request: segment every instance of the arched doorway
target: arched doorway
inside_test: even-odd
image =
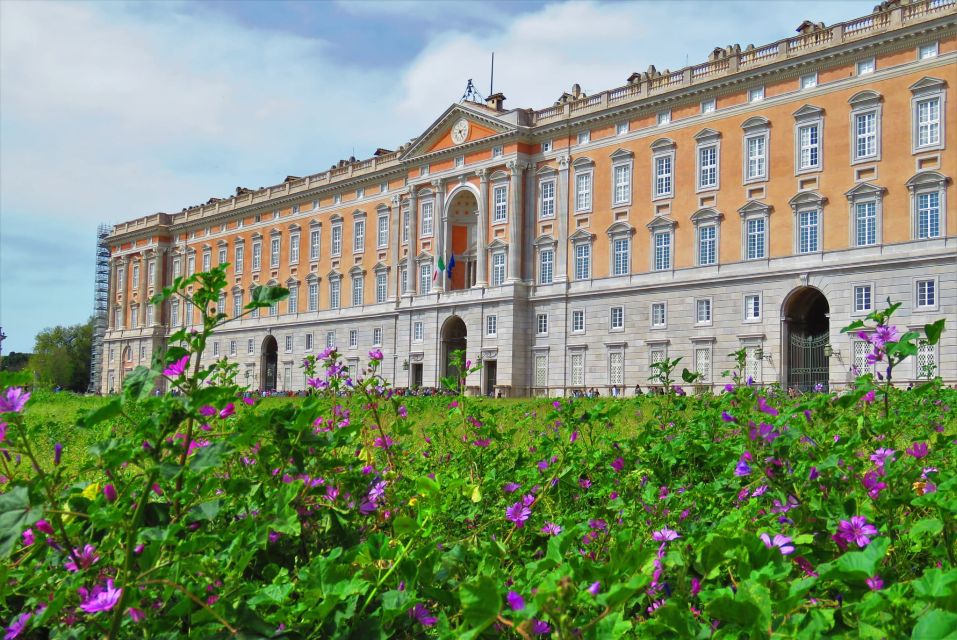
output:
[[[261,390],[272,391],[276,391],[278,358],[278,344],[276,338],[269,334],[265,339],[262,345],[261,372]]]
[[[442,258],[446,264],[454,259],[450,278],[446,277],[446,291],[468,289],[475,284],[476,278],[475,262],[477,235],[477,219],[478,201],[474,192],[466,185],[450,193],[446,210],[447,220],[446,255]]]
[[[822,387],[827,391],[829,383],[829,360],[825,353],[825,348],[829,341],[829,303],[821,291],[812,287],[801,287],[791,292],[785,300],[782,311],[784,341],[783,346],[783,381],[786,387],[802,391],[809,391]]]
[[[467,350],[467,326],[459,316],[451,316],[444,323],[441,331],[442,343],[442,360],[443,366],[442,373],[443,377],[449,377],[457,380],[461,375],[458,361],[453,356],[456,351],[462,351],[462,360]]]

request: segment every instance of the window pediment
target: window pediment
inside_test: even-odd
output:
[[[299,282],[299,281],[294,278],[295,277],[290,276],[285,282],[285,284],[287,288],[291,288],[297,286]]]
[[[275,287],[279,285],[279,282],[275,279],[270,279],[266,284],[266,286]]]
[[[222,239],[217,242],[217,246],[222,247],[226,247],[228,244],[229,243],[225,240]]]
[[[417,198],[430,198],[435,194],[431,188],[426,187],[416,192]]]
[[[610,153],[610,158],[614,161],[620,161],[629,160],[633,158],[635,154],[633,152],[622,148],[620,148],[611,154]]]
[[[376,211],[380,214],[387,214],[389,211],[389,207],[384,204],[380,204],[376,206]]]
[[[741,125],[742,129],[747,132],[770,129],[770,122],[767,118],[760,116],[754,116],[744,121]]]
[[[925,76],[920,80],[911,85],[909,88],[913,94],[918,95],[927,92],[934,92],[946,89],[947,85],[946,81],[936,78]]]
[[[315,219],[311,219],[309,224],[311,228],[321,228],[322,224],[321,222]]]
[[[690,217],[693,223],[698,224],[712,222],[720,222],[724,217],[722,213],[711,207],[704,207],[706,208],[701,208],[694,212]]]
[[[592,159],[585,156],[574,159],[572,164],[576,171],[581,170],[589,169],[594,167],[595,163]]]
[[[672,217],[665,215],[658,216],[646,225],[648,229],[653,232],[658,231],[668,231],[672,230],[677,226],[677,222]]]
[[[364,219],[367,215],[365,211],[357,209],[352,213],[353,220],[354,219]]]
[[[905,183],[910,191],[914,191],[921,188],[941,188],[945,186],[949,183],[949,178],[936,171],[923,171],[916,174]]]
[[[636,230],[632,225],[625,221],[617,221],[608,227],[606,233],[611,237],[626,235],[630,236],[635,234]]]
[[[242,286],[237,284],[237,285],[233,286],[231,290],[232,294],[240,294],[244,291]]]
[[[496,170],[490,174],[489,179],[490,182],[499,182],[507,180],[510,178],[510,174],[502,170]]]
[[[317,274],[313,273],[309,273],[305,278],[306,283],[318,283],[321,279]]]
[[[343,219],[341,215],[337,213],[336,213],[331,216],[330,215],[330,220],[333,224],[337,223],[341,223]]]
[[[807,104],[805,104],[793,113],[795,120],[799,122],[823,117],[826,111],[822,108]]]
[[[858,199],[874,197],[881,198],[886,192],[886,188],[869,182],[860,182],[844,194],[850,202]]]
[[[380,261],[375,264],[372,269],[376,273],[384,272],[388,272],[391,268],[390,266]]]
[[[257,241],[262,240],[263,236],[260,232],[257,231],[252,234],[251,239],[255,241]]]
[[[875,106],[880,103],[883,99],[881,94],[872,90],[866,90],[856,93],[848,99],[848,103],[853,107],[862,107]]]
[[[597,237],[593,234],[583,229],[579,228],[579,229],[569,236],[569,242],[574,243],[587,242],[591,242]]]
[[[353,277],[358,276],[364,276],[366,272],[359,265],[355,265],[348,271],[349,275]]]
[[[818,192],[816,191],[803,191],[792,197],[788,202],[792,209],[796,210],[803,207],[813,206],[820,207],[827,203],[827,198]]]
[[[270,235],[273,236],[279,236],[282,234],[282,230],[278,228],[274,228],[270,230]]]
[[[327,279],[332,280],[340,280],[342,277],[342,275],[338,270],[334,269],[327,274]]]
[[[508,244],[500,238],[497,238],[487,244],[486,248],[491,251],[492,250],[500,250],[508,248]]]
[[[720,139],[721,135],[719,131],[709,128],[704,128],[694,135],[694,139],[698,142],[709,142]]]
[[[431,261],[433,258],[432,254],[426,251],[422,251],[416,256],[415,261],[418,262],[422,262]]]
[[[539,247],[547,247],[554,246],[558,243],[553,236],[549,234],[545,234],[538,236],[533,243],[534,246]]]
[[[557,170],[553,167],[548,165],[544,165],[537,170],[536,175],[542,178],[548,178],[553,177],[557,174]]]
[[[655,152],[670,151],[676,148],[675,142],[672,139],[668,138],[660,138],[651,143],[650,148]]]
[[[765,203],[754,200],[750,200],[738,210],[739,214],[743,217],[758,215],[769,215],[773,209],[773,207]]]
[[[294,223],[287,228],[291,232],[297,232],[301,229],[300,225]]]

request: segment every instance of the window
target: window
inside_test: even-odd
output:
[[[854,114],[854,160],[875,158],[878,154],[878,112],[875,110]]]
[[[501,158],[503,155],[503,146],[497,145],[492,147],[492,158]]]
[[[291,210],[291,214],[294,215],[298,214],[300,211],[300,204],[296,204],[292,206]]]
[[[916,369],[915,374],[915,378],[929,379],[935,376],[937,367],[936,345],[929,344],[926,339],[919,339],[917,355],[915,362]]]
[[[877,244],[877,204],[874,200],[869,202],[861,202],[855,204],[855,242],[856,246],[865,246]]]
[[[940,191],[924,193],[917,194],[917,239],[923,239],[935,238],[940,236]]]
[[[798,212],[798,225],[799,229],[798,242],[798,253],[811,253],[819,251],[820,214],[820,210],[810,210]]]
[[[313,312],[318,311],[319,286],[318,282],[313,281],[308,283],[308,311]]]
[[[195,272],[195,255],[190,255],[187,259],[187,275],[193,275]]]
[[[419,271],[419,294],[428,294],[431,290],[431,285],[433,273],[432,263],[431,261],[420,264]]]
[[[310,261],[317,261],[320,256],[320,249],[321,229],[312,229],[310,233]]]
[[[422,342],[424,339],[424,325],[422,321],[417,321],[413,323],[413,340],[416,342]]]
[[[816,169],[820,168],[820,145],[819,138],[820,128],[818,124],[811,124],[798,127],[799,153],[798,170]]]
[[[486,316],[486,337],[493,337],[497,336],[497,316],[493,314]]]
[[[378,248],[384,248],[388,246],[389,219],[387,215],[380,215],[377,219],[377,244]]]
[[[193,310],[194,306],[191,301],[186,301],[184,305],[184,323],[187,327],[193,324],[193,317],[194,315]]]
[[[745,296],[745,312],[744,316],[746,322],[760,321],[761,317],[761,296],[758,294],[750,294]]]
[[[938,42],[935,42],[922,45],[918,48],[918,59],[923,60],[936,57],[938,54]]]
[[[698,228],[698,262],[699,266],[705,266],[717,264],[717,242],[716,237],[717,233],[717,229],[715,225],[703,225]]]
[[[383,303],[387,301],[388,295],[388,280],[387,273],[383,271],[376,274],[376,303]]]
[[[612,243],[612,275],[617,276],[630,274],[631,240],[627,236],[613,238]]]
[[[551,152],[553,147],[552,141],[543,141],[541,147],[542,145],[542,152],[545,153]]]
[[[358,347],[358,331],[355,329],[351,329],[349,333],[349,348],[353,349]]]
[[[869,74],[874,72],[876,68],[876,62],[874,57],[859,61],[858,60],[856,67],[857,75],[864,75]]]
[[[427,165],[423,165],[420,169],[420,176],[423,177],[428,176],[430,173],[430,166],[426,164]]]
[[[672,262],[671,259],[671,231],[659,231],[654,233],[654,269],[658,271],[671,269]]]
[[[174,299],[170,304],[170,308],[171,322],[172,326],[179,326],[181,322],[179,310],[179,301]],[[117,327],[122,327],[122,310],[117,308],[117,317],[119,320],[115,323]]]
[[[630,180],[631,182],[631,165],[623,163],[621,164],[616,164],[613,169],[613,205],[621,205],[630,203],[631,197]]]
[[[237,354],[237,341],[235,340],[230,340],[229,343],[229,355],[235,357]]]
[[[615,306],[610,309],[609,328],[611,331],[624,330],[624,308],[621,306]]]
[[[329,283],[330,285],[330,309],[336,309],[340,308],[341,298],[341,280],[337,277],[331,279]]]
[[[572,313],[571,332],[576,333],[583,333],[585,330],[585,314],[584,310],[573,310]]]
[[[284,341],[285,353],[291,353],[293,350],[293,335],[286,335]]]
[[[410,234],[410,218],[409,211],[406,209],[401,212],[402,220],[402,241],[404,244],[408,243]]]
[[[399,277],[400,293],[412,293],[409,289],[409,275],[408,270],[403,264],[399,268]]]
[[[313,348],[313,334],[309,333],[305,333],[305,350],[310,352]]]
[[[270,254],[270,268],[278,268],[280,261],[280,251],[281,241],[280,237],[276,236],[271,239]]]
[[[336,334],[335,330],[331,330],[326,332],[326,348],[334,348],[336,345]]]
[[[290,235],[289,260],[290,265],[298,264],[300,251],[300,234],[295,233]]]
[[[385,181],[379,184],[379,193],[384,194],[388,192],[388,183],[389,182]]]
[[[854,287],[854,293],[853,297],[854,301],[854,313],[867,313],[872,311],[872,289],[871,285],[859,285]]]
[[[152,288],[155,284],[155,279],[156,261],[152,260],[147,263],[147,286]],[[225,262],[225,250],[221,250],[223,251],[222,256],[220,263]]]
[[[217,313],[221,314],[225,313],[226,300],[226,296],[225,292],[221,292],[218,297],[217,304]]]
[[[537,314],[536,325],[537,335],[547,335],[548,331],[548,314],[541,313]]]
[[[544,248],[540,250],[539,257],[539,283],[543,285],[552,284],[553,280],[554,260],[554,251],[549,248]]]
[[[381,326],[373,328],[372,338],[373,346],[381,346],[382,342],[383,332]]]
[[[174,258],[172,264],[172,273],[174,279],[181,275],[181,263],[180,258]],[[118,267],[117,272],[118,288],[122,291],[124,282],[123,277],[123,271],[122,267]],[[237,247],[238,251],[241,247]]]
[[[659,112],[657,115],[657,125],[661,126],[671,123],[672,114],[670,110],[667,111]]]
[[[423,202],[421,208],[421,224],[420,237],[431,237],[433,233],[434,219],[433,220],[434,204],[430,201],[426,202]]]
[[[816,72],[807,74],[801,76],[800,81],[800,88],[804,90],[816,87],[818,83],[818,76]]]
[[[659,155],[655,157],[655,173],[654,198],[672,196],[672,173],[673,153],[666,155]]]
[[[358,188],[356,191],[356,199],[359,200],[363,198],[364,198],[364,188]]]
[[[364,251],[365,239],[365,219],[354,220],[354,244],[353,249],[354,253],[361,253]]]
[[[364,301],[363,295],[364,291],[364,278],[360,274],[352,277],[352,306],[362,306]]]
[[[239,317],[242,313],[243,301],[243,297],[242,292],[233,292],[233,311],[232,316],[235,318]]]
[[[747,153],[746,158],[747,165],[746,174],[746,181],[767,179],[767,137],[765,133],[760,135],[750,136],[746,138],[746,149]]]
[[[219,355],[219,343],[220,342],[216,341],[212,343],[212,353],[213,357],[218,357]]]
[[[763,100],[765,96],[765,90],[764,86],[760,86],[749,89],[748,94],[748,102],[751,103],[758,102]]]
[[[548,358],[547,353],[536,353],[534,357],[534,387],[543,387],[547,386],[548,378]]]
[[[130,328],[134,328],[138,327],[138,319],[139,313],[138,315],[139,308],[135,305],[131,307],[130,314]]]
[[[592,204],[592,174],[589,170],[588,172],[576,173],[576,203],[575,208],[576,212],[587,212],[591,210]]]
[[[134,264],[132,268],[132,288],[135,290],[139,288],[140,272],[140,268],[139,264]],[[208,267],[204,270],[208,271]]]
[[[504,222],[507,220],[508,211],[507,194],[508,189],[506,185],[498,185],[493,188],[493,223]]]
[[[700,110],[702,114],[707,114],[712,113],[716,111],[716,100],[714,98],[705,100],[700,103]]]
[[[299,288],[297,284],[290,284],[288,288],[289,290],[289,294],[287,298],[287,314],[293,314],[298,313],[298,290]]]
[[[936,280],[930,279],[925,280],[918,280],[916,283],[916,306],[920,309],[929,309],[936,308],[937,304],[936,293]]]
[[[667,323],[666,316],[666,304],[662,302],[651,304],[651,321],[652,327],[658,328],[665,327]]]
[[[505,252],[495,252],[492,256],[491,286],[500,286],[504,283],[505,277]]]
[[[260,242],[255,242],[252,246],[252,269],[254,272],[261,270],[262,256],[262,247]]]
[[[571,353],[571,385],[579,387],[584,386],[585,382],[584,359],[584,353]]]
[[[766,253],[766,220],[763,218],[750,218],[746,220],[746,260],[763,259]]]
[[[696,305],[696,324],[705,325],[711,324],[712,320],[712,301],[709,297],[702,299],[697,299],[695,303]]]
[[[335,224],[332,228],[331,250],[332,256],[340,256],[342,248],[342,224]]]
[[[278,315],[278,303],[272,303],[268,308],[268,315],[270,316],[274,316]]]
[[[591,275],[590,267],[591,253],[591,244],[582,242],[575,245],[575,280],[585,280],[590,279]]]
[[[924,148],[935,148],[939,147],[941,140],[941,97],[935,97],[927,99],[917,100],[915,109],[916,131],[915,147],[919,149]]]
[[[698,344],[694,350],[694,360],[695,372],[699,374],[698,383],[707,384],[711,383],[711,360],[712,350],[710,346]]]
[[[252,354],[254,353],[254,339],[248,339],[247,342],[247,354],[251,355]]]
[[[625,121],[617,123],[616,128],[616,135],[620,136],[628,133],[629,129],[629,122]]]
[[[540,183],[540,218],[544,219],[555,217],[555,180],[547,180]]]
[[[624,353],[620,350],[610,351],[608,355],[609,379],[609,384],[614,385],[622,385],[624,381]]]
[[[718,188],[718,148],[716,144],[711,145],[703,146],[698,147],[698,189],[701,190]]]
[[[218,262],[217,264],[221,265],[227,262],[227,250],[226,246],[221,246],[218,251]],[[149,283],[152,285],[152,282]]]
[[[465,166],[465,157],[463,156],[456,156],[454,162],[455,169],[456,168],[461,168]]]
[[[153,326],[154,322],[154,306],[151,304],[147,304],[146,309],[146,326],[149,327]]]
[[[577,134],[577,144],[580,145],[587,144],[590,140],[590,131],[582,131]]]

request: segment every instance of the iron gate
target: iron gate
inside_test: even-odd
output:
[[[829,335],[827,333],[816,336],[791,335],[788,368],[787,384],[789,388],[793,388],[805,392],[814,390],[817,385],[821,385],[824,390],[828,390],[829,366],[828,359],[825,355],[825,346],[829,341]]]

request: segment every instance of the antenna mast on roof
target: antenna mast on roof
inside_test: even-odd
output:
[[[469,79],[464,93],[460,101],[461,102],[468,100],[475,102],[481,102],[484,100],[475,87],[472,79]]]
[[[490,87],[489,96],[494,95],[494,51],[491,54],[491,62],[490,83]]]

